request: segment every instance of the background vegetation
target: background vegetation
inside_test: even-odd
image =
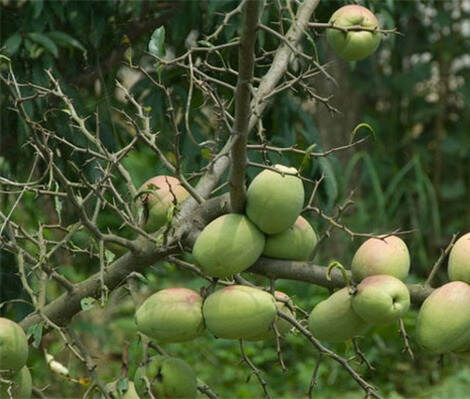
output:
[[[326,45],[323,32],[311,32],[316,48],[306,39],[302,44],[305,53],[316,52],[337,82],[336,86],[320,75],[311,82],[319,96],[334,96],[330,101],[341,113],[332,113],[303,91],[280,93],[263,120],[267,140],[280,147],[296,144],[303,150],[314,144],[317,151],[348,143],[353,128],[363,121],[373,128],[377,137],[361,146],[307,163],[305,172],[311,179],[325,174],[317,205],[331,213],[351,195],[354,202],[342,220],[356,232],[382,232],[399,228],[413,231],[405,237],[412,256],[412,282],[424,277],[454,233],[470,230],[470,113],[465,111],[470,105],[470,1],[361,1],[379,15],[383,29],[397,28],[404,36],[388,35],[373,58],[349,64],[335,58]],[[114,84],[117,78],[132,89],[133,94],[151,108],[153,130],[160,131],[159,144],[171,158],[173,130],[165,116],[167,106],[161,93],[151,90],[142,75],[124,66],[126,60],[152,69],[153,61],[146,53],[150,36],[156,27],[165,26],[166,57],[182,54],[186,48],[216,30],[226,13],[236,7],[237,1],[206,0],[196,1],[20,1],[2,0],[0,51],[11,59],[19,81],[47,85],[46,68],[53,72],[82,115],[99,113],[101,138],[109,149],[120,148],[135,132],[125,124],[117,109],[126,110],[130,107]],[[397,327],[379,327],[361,341],[361,348],[377,369],[364,374],[372,382],[381,387],[388,398],[465,398],[470,380],[470,366],[466,355],[445,357],[443,361],[417,352],[414,362],[403,351]],[[129,345],[130,373],[137,364],[140,356],[133,317],[134,305],[122,289],[112,294],[110,306],[82,313],[74,319],[72,328],[82,335],[106,380],[119,375],[123,345]],[[245,382],[251,373],[239,364],[238,344],[204,336],[193,343],[168,345],[165,349],[191,362],[200,377],[222,397],[252,398],[262,396],[256,381]],[[316,358],[312,350],[306,352],[302,337],[290,334],[284,346],[286,374],[278,368],[274,343],[250,343],[246,348],[253,361],[265,372],[275,398],[305,397]],[[0,176],[25,181],[29,172],[28,129],[12,108],[6,87],[0,85],[1,132]],[[50,372],[44,364],[44,349],[68,367],[75,378],[86,375],[86,370],[67,353],[57,334],[49,334],[31,355],[29,362],[36,387],[48,386],[47,397],[80,397],[87,387]],[[0,314],[19,320],[32,310],[26,303],[5,301],[27,299],[17,275],[14,255],[0,251]],[[336,364],[327,360],[320,364],[318,398],[361,397],[353,380]],[[32,193],[11,216],[26,228],[35,228],[38,222],[56,218],[54,207],[63,206],[63,216],[72,222],[77,217],[67,203],[39,202]],[[165,262],[147,271],[140,293],[143,297],[156,290],[177,284],[199,289],[201,281]],[[152,176],[167,172],[154,153],[141,144],[124,159],[137,186]],[[315,262],[322,265],[335,258],[347,265],[360,242],[335,229],[318,254]],[[214,114],[205,104],[201,92],[194,92],[190,130],[197,141],[217,139]],[[306,311],[327,294],[327,290],[305,283],[283,281],[276,287],[289,293]],[[62,258],[60,271],[72,281],[82,281],[98,268],[85,254]],[[185,127],[182,148],[185,171],[196,172],[204,165],[209,154],[193,145]],[[188,85],[176,69],[161,76],[182,104],[187,101]],[[55,113],[47,120],[48,128],[74,140],[67,116]],[[86,155],[74,153],[60,145],[55,150],[65,152],[92,177],[95,168]],[[325,23],[333,11],[346,2],[323,1],[314,17]],[[218,38],[219,43],[227,43],[240,35],[238,16]],[[32,115],[41,115],[56,104],[40,98],[27,104]],[[258,45],[268,51],[279,45],[275,38],[260,31]],[[0,195],[0,208],[5,215],[13,206],[15,195]],[[313,214],[310,221],[321,234],[329,226]],[[236,66],[236,51],[228,50],[222,53],[228,65]],[[119,228],[111,214],[99,222],[115,230]],[[412,334],[416,315],[413,310],[404,324]],[[299,165],[303,157],[285,156],[283,162]],[[305,61],[293,60],[289,69],[295,74]],[[341,354],[353,354],[352,348],[340,345],[334,347]],[[249,153],[252,161],[261,161],[260,153]],[[273,6],[264,16],[267,22],[276,10]],[[435,283],[446,280],[444,271]],[[251,167],[250,177],[259,172]],[[76,173],[63,165],[69,175]],[[86,235],[77,239],[87,242]]]

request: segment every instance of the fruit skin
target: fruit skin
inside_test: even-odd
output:
[[[265,256],[273,258],[300,261],[308,260],[318,240],[315,232],[307,220],[301,216],[299,216],[293,225],[283,232],[276,234],[267,236],[263,254]]]
[[[184,361],[180,359],[164,356],[155,356],[144,366],[139,367],[136,372],[134,378],[134,382],[137,393],[143,398],[148,396],[146,383],[143,377],[146,376],[151,384],[152,393],[155,398],[174,399],[174,398],[183,399],[191,399],[196,397],[197,391],[197,381],[196,376],[192,368]]]
[[[108,394],[112,394],[114,399],[140,399],[140,398],[135,389],[134,383],[131,381],[128,382],[128,389],[122,394],[118,391],[117,386],[118,381],[114,381],[106,385],[106,390]]]
[[[328,29],[326,35],[328,42],[338,56],[348,61],[355,61],[363,59],[374,53],[379,45],[381,38],[381,34],[367,31],[353,31],[345,32],[335,29]],[[366,8],[358,5],[347,5],[337,10],[330,18],[329,23],[342,27],[357,26],[361,26],[367,28],[378,28],[378,21],[374,14]]]
[[[260,334],[268,333],[275,318],[277,313],[275,299],[271,294],[252,287],[237,285],[232,285],[219,290],[208,296],[203,305],[203,312],[206,328],[218,338],[235,339],[243,339]]]
[[[362,333],[368,324],[360,318],[353,310],[352,305],[352,299],[347,287],[337,291],[327,298],[316,305],[310,314],[308,321],[308,325],[310,330],[315,337],[322,341],[329,342],[341,342],[352,338]]]
[[[144,226],[144,231],[151,233],[156,231],[167,223],[168,212],[171,205],[175,202],[175,197],[177,203],[183,202],[189,195],[186,189],[182,186],[177,178],[171,176],[161,175],[147,180],[138,191],[147,190],[151,190],[155,193],[142,195],[142,198],[148,211],[148,217]]]
[[[204,329],[204,323],[202,315],[202,297],[196,292],[192,290],[184,288],[170,288],[159,291],[147,298],[136,312],[136,321],[139,331],[161,342],[182,342],[191,340],[201,335]]]
[[[243,271],[253,265],[262,253],[265,243],[265,237],[251,221],[246,216],[232,213],[221,216],[217,218],[207,225],[197,238],[193,248],[193,255],[203,272],[208,275],[214,277],[224,278]]]
[[[358,285],[357,292],[352,298],[352,306],[357,315],[369,324],[387,324],[398,320],[404,316],[408,310],[410,305],[410,295],[407,287],[401,280],[389,275],[374,275],[366,278]]]
[[[351,267],[353,279],[357,282],[362,281],[367,276],[383,274],[391,275],[403,281],[408,275],[410,264],[410,257],[408,249],[403,240],[396,236],[389,236],[383,239],[375,238],[370,238],[362,244],[356,252],[353,258]]]
[[[15,322],[9,319],[0,317],[0,369],[5,370],[9,370],[12,372],[16,372],[22,368],[25,365],[28,358],[28,344],[26,336],[22,328]]]
[[[449,255],[448,267],[448,271],[449,277],[451,281],[463,281],[470,284],[470,233],[467,233],[458,239],[455,243]]]
[[[260,334],[254,335],[244,339],[248,341],[258,341],[276,339],[276,334],[273,328],[269,328],[269,330]],[[278,332],[282,336],[286,334],[291,330],[292,326],[288,321],[276,316],[275,320],[275,324],[277,328]],[[294,318],[296,317],[289,308],[289,306],[284,302],[280,301],[276,301],[276,306],[278,310]],[[286,300],[290,303],[291,307],[293,304],[288,295],[280,291],[275,291],[275,296]]]
[[[301,179],[295,176],[289,175],[285,175],[269,170],[264,170],[255,177],[247,189],[246,213],[252,222],[262,231],[267,234],[277,234],[287,229],[294,224],[302,209],[304,202],[304,188]],[[282,172],[297,173],[296,169],[283,166],[284,165],[274,165],[274,168]]]
[[[456,281],[446,284],[436,289],[423,303],[418,314],[416,328],[416,339],[419,345],[427,352],[434,354],[441,354],[458,350],[462,350],[470,345],[470,287],[467,283]]]
[[[8,398],[12,397],[14,399],[30,399],[32,395],[32,380],[30,372],[28,368],[25,366],[10,378],[3,375],[2,376],[3,379],[8,379],[14,384],[8,384],[0,382],[0,398]]]

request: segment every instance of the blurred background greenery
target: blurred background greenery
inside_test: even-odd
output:
[[[412,274],[408,281],[422,281],[453,233],[470,231],[470,113],[465,111],[470,105],[470,0],[440,1],[388,1],[361,1],[379,16],[383,29],[397,28],[404,36],[386,36],[375,56],[357,63],[346,63],[336,58],[326,46],[323,33],[314,37],[319,57],[337,81],[337,86],[321,77],[312,78],[312,86],[320,96],[334,95],[330,103],[341,111],[335,115],[300,91],[278,94],[264,118],[267,139],[274,145],[285,147],[295,144],[304,149],[315,143],[315,152],[346,144],[355,126],[364,121],[376,131],[376,139],[355,148],[309,162],[303,174],[314,179],[326,174],[315,204],[332,214],[354,189],[354,205],[341,219],[355,232],[381,233],[397,228],[414,231],[405,236],[412,256]],[[164,99],[141,75],[124,66],[126,60],[152,69],[152,61],[145,53],[151,33],[161,25],[165,26],[167,57],[178,55],[213,31],[238,1],[212,0],[188,1],[25,1],[1,0],[0,53],[9,57],[19,81],[48,85],[45,69],[52,70],[82,116],[98,112],[101,138],[109,149],[119,148],[135,134],[123,121],[116,109],[130,109],[115,85],[116,78],[130,86],[136,97],[152,110],[152,128],[160,133],[158,145],[171,157],[173,132],[167,119]],[[420,353],[412,341],[417,356],[413,362],[405,355],[396,325],[374,329],[361,340],[361,347],[376,368],[375,372],[359,369],[390,398],[463,398],[468,396],[470,365],[465,355],[444,357],[443,361]],[[130,343],[130,374],[141,356],[133,319],[134,307],[125,290],[117,291],[105,309],[94,309],[77,316],[71,325],[81,334],[99,364],[98,372],[108,381],[119,376],[123,344]],[[190,362],[200,377],[223,398],[251,398],[263,396],[259,384],[241,362],[237,342],[213,339],[207,335],[192,343],[167,345],[164,349]],[[300,336],[290,335],[283,344],[287,373],[277,365],[275,343],[249,343],[246,350],[257,366],[264,370],[274,398],[305,397],[317,355]],[[27,127],[14,111],[6,87],[0,87],[1,131],[0,175],[23,182],[29,173],[30,151]],[[32,351],[29,362],[36,387],[46,387],[47,398],[81,397],[86,388],[47,371],[42,349],[46,349],[69,368],[75,377],[87,375],[82,365],[74,360],[55,333],[45,337],[40,348]],[[326,359],[319,368],[318,398],[362,398],[353,380],[334,362]],[[199,289],[205,282],[164,262],[146,273],[147,283],[141,283],[141,296],[175,284]],[[226,137],[200,91],[194,90],[190,129],[197,141]],[[141,144],[124,160],[137,186],[152,176],[167,172],[151,150]],[[54,203],[28,195],[14,213],[12,218],[27,229],[35,229],[39,221],[55,219]],[[321,265],[335,258],[347,265],[361,241],[335,230],[321,247],[316,260]],[[13,255],[0,251],[0,302],[27,298],[18,279]],[[279,281],[276,287],[292,296],[297,304],[309,311],[328,291],[305,283]],[[60,272],[75,282],[83,280],[99,267],[86,256],[57,255]],[[189,80],[175,68],[162,73],[163,82],[172,88],[177,105],[186,104]],[[207,153],[194,146],[186,133],[182,143],[185,172],[194,172],[207,163]],[[84,144],[69,126],[67,116],[54,113],[46,120],[50,129],[78,144]],[[31,310],[26,303],[16,302],[0,307],[1,314],[19,320]],[[39,98],[26,104],[32,119],[57,106],[54,101]],[[315,16],[317,21],[326,22],[333,11],[346,3],[338,1],[321,1]],[[57,145],[62,153],[85,166],[84,170],[92,180],[96,165],[86,155],[73,153]],[[218,38],[218,43],[225,43],[239,35],[237,16]],[[269,50],[277,48],[278,40],[260,31],[257,46]],[[271,155],[271,160],[299,166],[303,158]],[[1,210],[7,213],[17,197],[10,195],[0,195]],[[99,222],[116,231],[120,227],[112,215],[103,214]],[[236,67],[237,51],[228,49],[221,53],[228,63]],[[329,226],[312,214],[309,219],[321,234]],[[264,11],[264,24],[278,16],[277,7],[273,6]],[[62,204],[65,219],[71,224],[77,217],[67,204]],[[289,68],[294,75],[305,67],[305,61],[293,60]],[[413,309],[404,323],[412,335],[416,313]],[[345,356],[354,354],[350,346],[338,345],[333,348]],[[86,247],[88,238],[82,233],[75,238],[78,246]],[[302,42],[303,50],[313,55],[311,41]],[[260,153],[250,152],[250,160],[263,161]],[[75,172],[63,164],[64,171],[72,178]],[[52,283],[48,295],[52,298],[57,294]],[[435,282],[446,281],[443,270]],[[256,69],[259,77],[269,65]],[[180,129],[187,133],[183,120]],[[248,171],[251,178],[258,170]],[[0,66],[4,74],[6,62]]]

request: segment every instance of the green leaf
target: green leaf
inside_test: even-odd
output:
[[[36,19],[39,17],[43,9],[43,0],[34,0],[36,1],[32,2],[34,7],[34,11],[33,18]]]
[[[309,165],[310,161],[310,156],[313,151],[317,145],[318,144],[312,144],[305,150],[305,154],[299,168],[299,173],[300,173]]]
[[[53,31],[48,33],[48,36],[57,44],[61,47],[77,48],[78,49],[85,53],[86,51],[85,47],[77,40],[68,34],[60,31]]]
[[[212,158],[211,155],[211,151],[209,150],[210,149],[205,148],[201,149],[201,154],[204,159],[210,160]]]
[[[33,338],[33,344],[32,342],[33,347],[38,348],[41,342],[43,329],[43,324],[42,322],[40,323],[34,324],[28,328],[27,332],[26,334],[28,338],[32,336]]]
[[[107,263],[111,263],[114,259],[115,258],[115,254],[112,252],[106,249],[104,252],[104,253]]]
[[[92,297],[84,297],[86,298],[82,298],[80,302],[81,306],[81,309],[85,311],[92,309],[95,305],[96,303],[96,299]]]
[[[362,128],[366,128],[371,132],[374,139],[376,139],[376,134],[374,130],[369,124],[365,123],[359,123],[354,129],[351,135],[351,138],[350,143],[352,143],[356,134]]]
[[[150,53],[160,58],[165,56],[166,52],[165,45],[165,30],[164,26],[162,26],[158,28],[152,33],[151,38],[148,45],[148,49]]]
[[[7,39],[6,40],[4,44],[9,55],[14,55],[18,50],[20,46],[22,41],[22,37],[19,33],[15,33]]]
[[[116,385],[117,390],[120,395],[125,394],[129,388],[129,382],[128,378],[122,378],[120,379],[119,379]]]
[[[54,55],[54,57],[58,57],[58,48],[56,45],[50,38],[43,34],[33,32],[28,34],[28,37],[33,41],[39,44],[48,51]]]

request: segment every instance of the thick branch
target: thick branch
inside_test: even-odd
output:
[[[51,302],[43,308],[43,314],[51,321],[60,326],[64,326],[68,324],[73,316],[81,311],[81,299],[88,297],[98,298],[101,294],[101,288],[100,273],[97,273],[80,283],[76,284],[72,290],[63,294],[59,297]],[[140,240],[141,251],[138,253],[127,253],[114,262],[107,270],[103,276],[104,285],[110,290],[112,290],[124,282],[129,274],[133,271],[142,271],[146,267],[169,253],[169,250],[154,250],[155,246],[146,240]],[[26,330],[31,326],[42,321],[41,316],[37,313],[31,313],[19,324]]]
[[[333,269],[330,275],[331,279],[327,279],[327,267],[315,265],[311,262],[303,262],[280,260],[261,257],[248,271],[254,273],[266,276],[272,279],[284,279],[302,281],[329,288],[340,288],[345,286],[345,282],[340,271]],[[418,284],[408,284],[407,286],[410,292],[412,302],[417,305],[421,304],[431,293],[434,289]],[[347,271],[348,277],[351,278],[351,273]]]
[[[234,128],[232,133],[234,141],[231,151],[230,194],[232,211],[236,213],[244,213],[246,192],[245,185],[245,178],[247,163],[247,139],[249,131],[248,127],[250,116],[251,83],[253,78],[255,59],[255,48],[257,24],[258,22],[259,0],[249,0],[244,4],[243,13],[242,33],[239,48],[238,59],[239,71],[235,96],[235,119]]]

